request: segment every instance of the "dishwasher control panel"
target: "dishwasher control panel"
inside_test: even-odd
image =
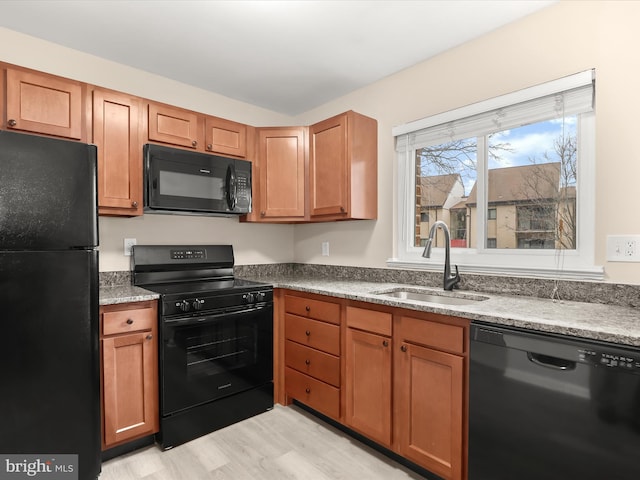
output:
[[[621,352],[601,350],[595,350],[588,348],[578,348],[579,361],[596,366],[618,369],[640,374],[640,354],[634,355],[627,352]]]

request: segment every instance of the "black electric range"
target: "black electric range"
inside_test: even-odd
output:
[[[273,408],[273,286],[268,284],[235,278],[233,274],[234,260],[233,249],[231,245],[136,246],[132,250],[133,284],[160,294],[159,322],[160,340],[159,350],[160,390],[160,433],[155,437],[162,448],[167,449],[262,412]]]

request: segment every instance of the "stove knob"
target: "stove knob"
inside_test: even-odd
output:
[[[200,299],[195,299],[192,306],[194,310],[201,310],[203,301],[199,300]]]
[[[252,293],[247,293],[244,297],[246,301],[246,303],[252,303],[255,301],[254,294]]]
[[[266,296],[267,295],[263,292],[258,292],[256,295],[258,301],[264,301]]]
[[[190,309],[190,304],[187,300],[183,300],[179,305],[180,310],[184,312],[188,312]]]

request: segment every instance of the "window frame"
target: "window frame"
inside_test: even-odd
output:
[[[579,162],[577,177],[577,248],[573,250],[549,249],[503,249],[487,248],[484,241],[478,248],[451,249],[451,263],[459,265],[461,272],[585,280],[604,280],[604,268],[595,264],[595,111],[578,114],[577,139]],[[441,270],[444,259],[444,248],[434,248],[430,259],[422,258],[422,248],[413,246],[413,223],[411,219],[415,212],[415,163],[417,148],[411,147],[407,141],[405,147],[397,150],[397,207],[394,211],[396,218],[394,257],[387,260],[387,265],[393,267],[432,270]],[[594,70],[584,72],[457,109],[394,128],[392,133],[398,139],[424,128],[517,104],[546,95],[559,93],[594,79]],[[478,175],[478,220],[472,234],[481,239],[487,239],[486,224],[487,214],[486,189],[488,170],[483,152],[486,151],[485,136],[478,136]]]

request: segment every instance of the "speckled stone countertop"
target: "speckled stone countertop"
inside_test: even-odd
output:
[[[329,295],[336,297],[416,310],[456,316],[501,325],[510,326],[634,346],[640,346],[640,309],[628,307],[520,296],[513,296],[465,291],[444,292],[442,289],[404,284],[305,278],[295,277],[272,277],[268,281],[278,288],[285,288],[304,292]],[[462,297],[482,297],[487,299],[464,305],[441,305],[390,297],[379,293],[404,290]]]
[[[235,273],[236,277],[268,283],[276,287],[428,312],[450,315],[499,325],[510,326],[640,347],[640,291],[634,286],[564,282],[560,290],[563,300],[551,300],[550,283],[523,279],[520,286],[517,280],[466,276],[467,287],[450,293],[434,286],[441,281],[441,273],[436,275],[383,269],[361,269],[342,267],[269,265],[265,266],[240,266]],[[158,294],[131,285],[130,272],[102,272],[100,276],[100,304],[104,305],[158,299]],[[461,297],[480,296],[487,299],[464,305],[442,305],[390,297],[379,293],[401,289]],[[595,303],[580,302],[583,298],[595,299]],[[474,284],[485,288],[481,291],[473,291]]]
[[[152,300],[159,298],[159,294],[137,287],[130,285],[112,285],[108,286],[100,286],[99,299],[99,305],[108,305],[133,302]]]

